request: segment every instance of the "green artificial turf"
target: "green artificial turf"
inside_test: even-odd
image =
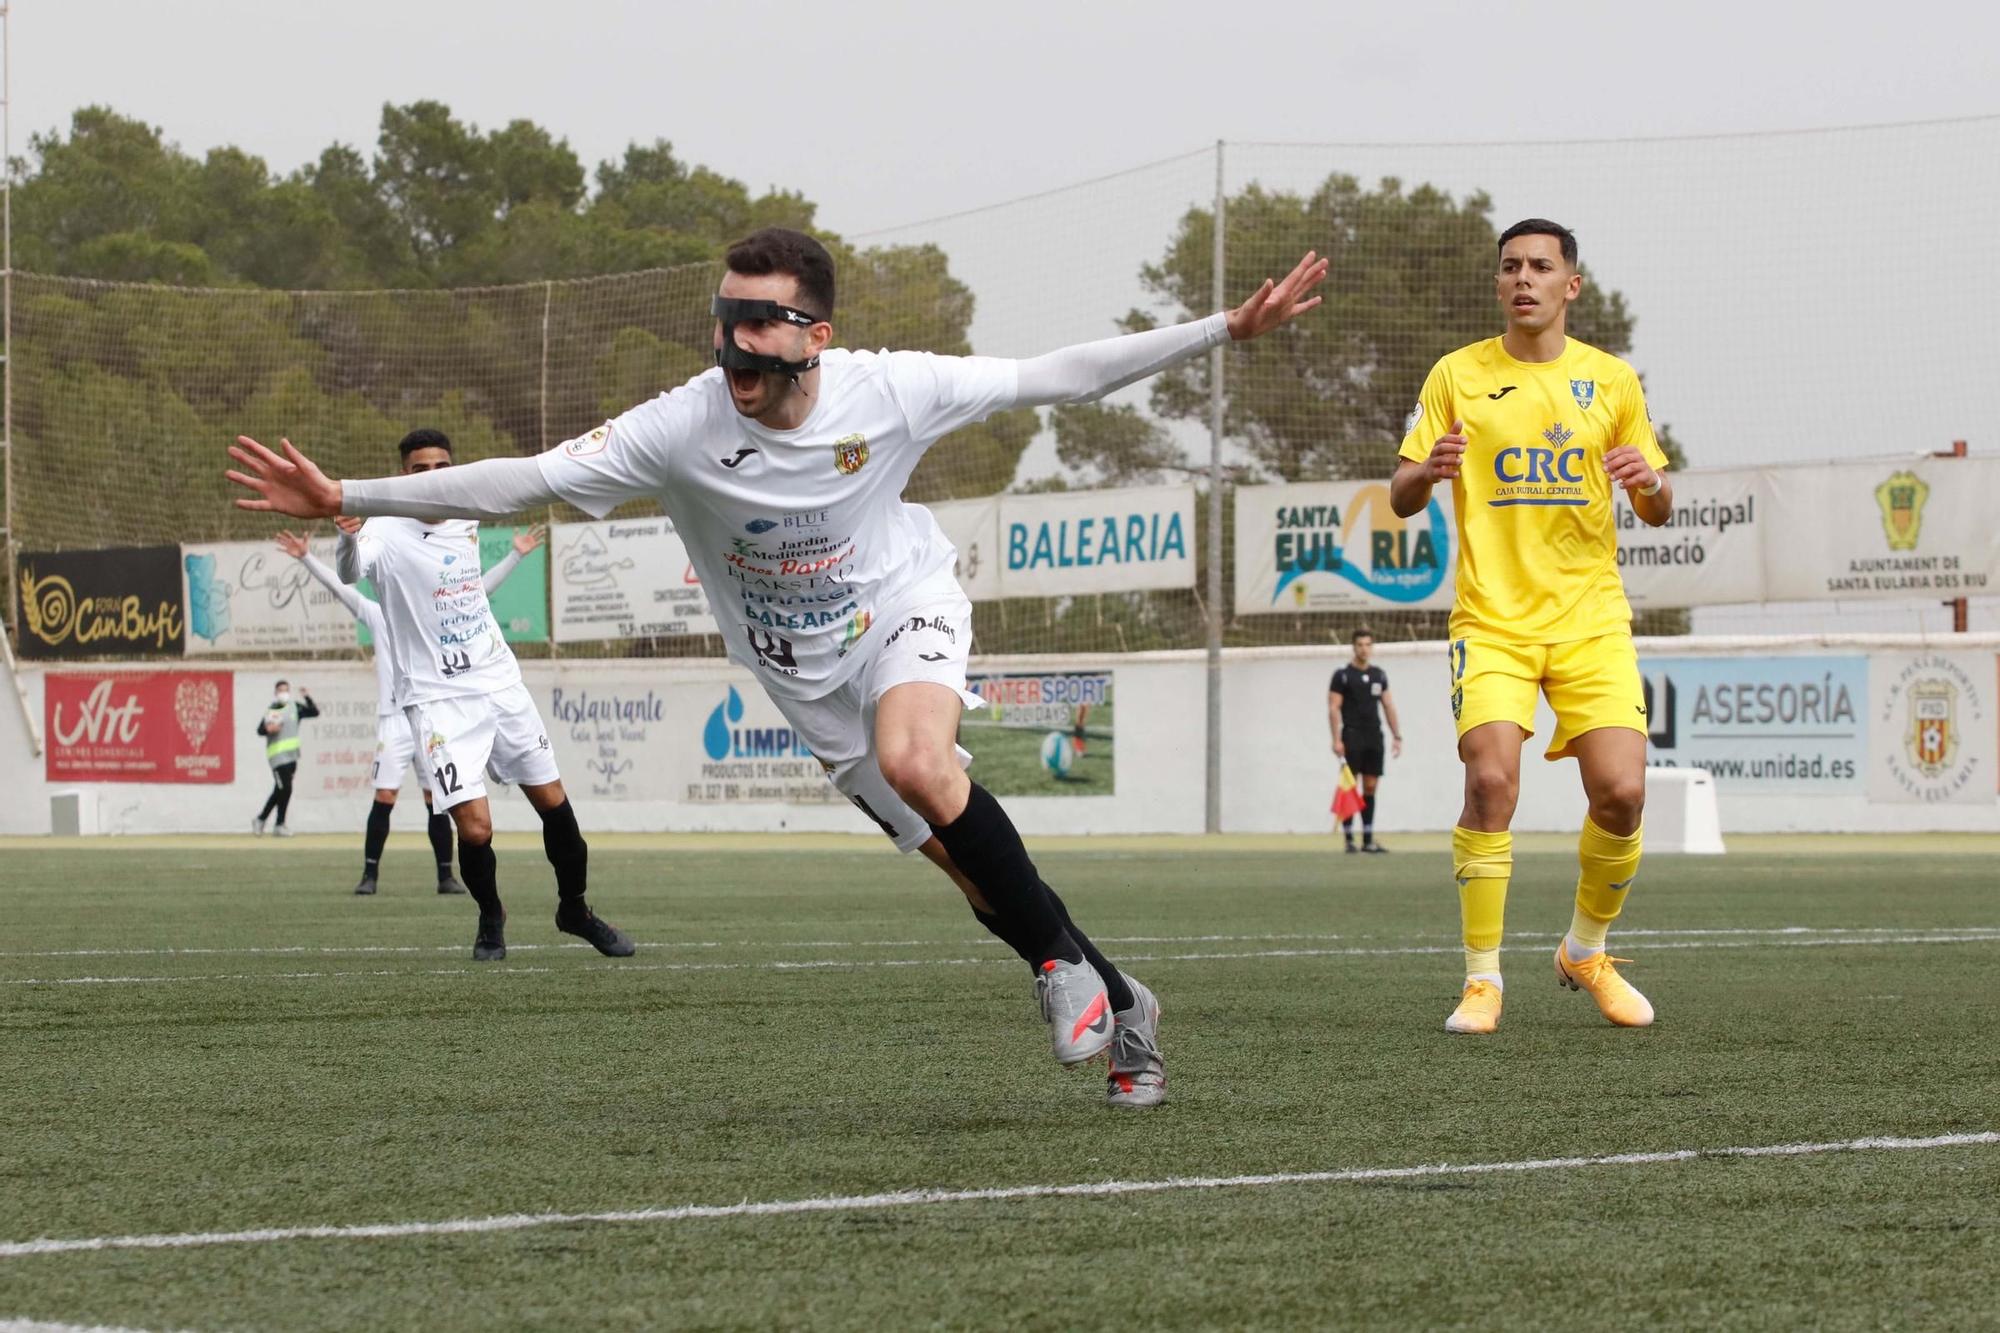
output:
[[[420,839],[393,844],[376,899],[350,896],[359,853],[341,843],[11,844],[0,878],[0,1242],[796,1201],[823,1196],[1540,1159],[2000,1130],[2000,1059],[1990,981],[2000,950],[2000,885],[1991,848],[1924,856],[1857,838],[1833,854],[1789,851],[1648,860],[1612,944],[1661,1015],[1650,1031],[1616,1031],[1551,977],[1548,955],[1567,920],[1573,856],[1524,851],[1510,897],[1507,1010],[1495,1038],[1448,1038],[1440,1027],[1457,994],[1456,904],[1441,851],[1345,858],[1327,842],[1051,844],[1036,856],[1080,923],[1160,993],[1171,1100],[1153,1113],[1106,1108],[1101,1069],[1064,1072],[1050,1061],[1025,968],[982,933],[935,870],[863,840],[734,852],[685,843],[593,853],[593,903],[642,942],[634,960],[603,960],[553,932],[551,877],[532,840],[502,840],[511,958],[473,965],[468,900],[432,894]],[[2000,1145],[915,1205],[796,1214],[554,1225],[499,1233],[331,1239],[0,1257],[0,1317],[157,1328],[994,1327],[1970,1327],[1992,1323],[2000,1280]]]

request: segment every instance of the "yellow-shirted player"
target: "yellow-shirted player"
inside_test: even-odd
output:
[[[1611,1023],[1640,1028],[1653,1022],[1652,1004],[1618,974],[1604,944],[1640,863],[1647,717],[1626,600],[1616,562],[1614,508],[1623,489],[1640,520],[1657,527],[1671,516],[1672,492],[1635,372],[1618,358],[1566,337],[1566,311],[1581,289],[1575,237],[1557,223],[1530,218],[1500,236],[1496,292],[1508,325],[1501,336],[1453,351],[1436,363],[1408,420],[1391,489],[1393,510],[1404,518],[1423,511],[1435,483],[1451,482],[1460,538],[1456,603],[1450,621],[1451,701],[1466,778],[1464,806],[1453,836],[1454,873],[1460,896],[1467,974],[1461,1001],[1445,1025],[1451,1033],[1491,1033],[1498,1026],[1503,992],[1499,956],[1522,747],[1532,732],[1538,691],[1546,695],[1557,721],[1546,758],[1576,757],[1588,801],[1573,921],[1554,958],[1559,982],[1588,991]]]

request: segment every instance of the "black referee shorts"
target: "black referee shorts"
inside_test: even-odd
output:
[[[1384,736],[1379,730],[1368,731],[1343,728],[1342,741],[1346,751],[1346,763],[1357,776],[1382,776],[1384,769]]]

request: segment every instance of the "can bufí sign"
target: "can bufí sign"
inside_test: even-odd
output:
[[[46,780],[53,782],[227,783],[234,779],[235,736],[232,675],[226,672],[189,671],[51,672],[45,682]]]
[[[27,658],[179,656],[183,653],[184,621],[178,547],[162,546],[54,553],[24,553],[20,558],[17,582],[20,601],[20,652]]]

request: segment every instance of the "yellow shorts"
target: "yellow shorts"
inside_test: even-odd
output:
[[[1475,727],[1497,721],[1513,721],[1532,737],[1538,692],[1546,694],[1557,724],[1545,757],[1553,761],[1567,756],[1574,738],[1598,728],[1619,727],[1647,733],[1647,719],[1635,648],[1629,632],[1551,645],[1521,645],[1481,639],[1456,639],[1449,644],[1452,681],[1451,704],[1459,738]]]

